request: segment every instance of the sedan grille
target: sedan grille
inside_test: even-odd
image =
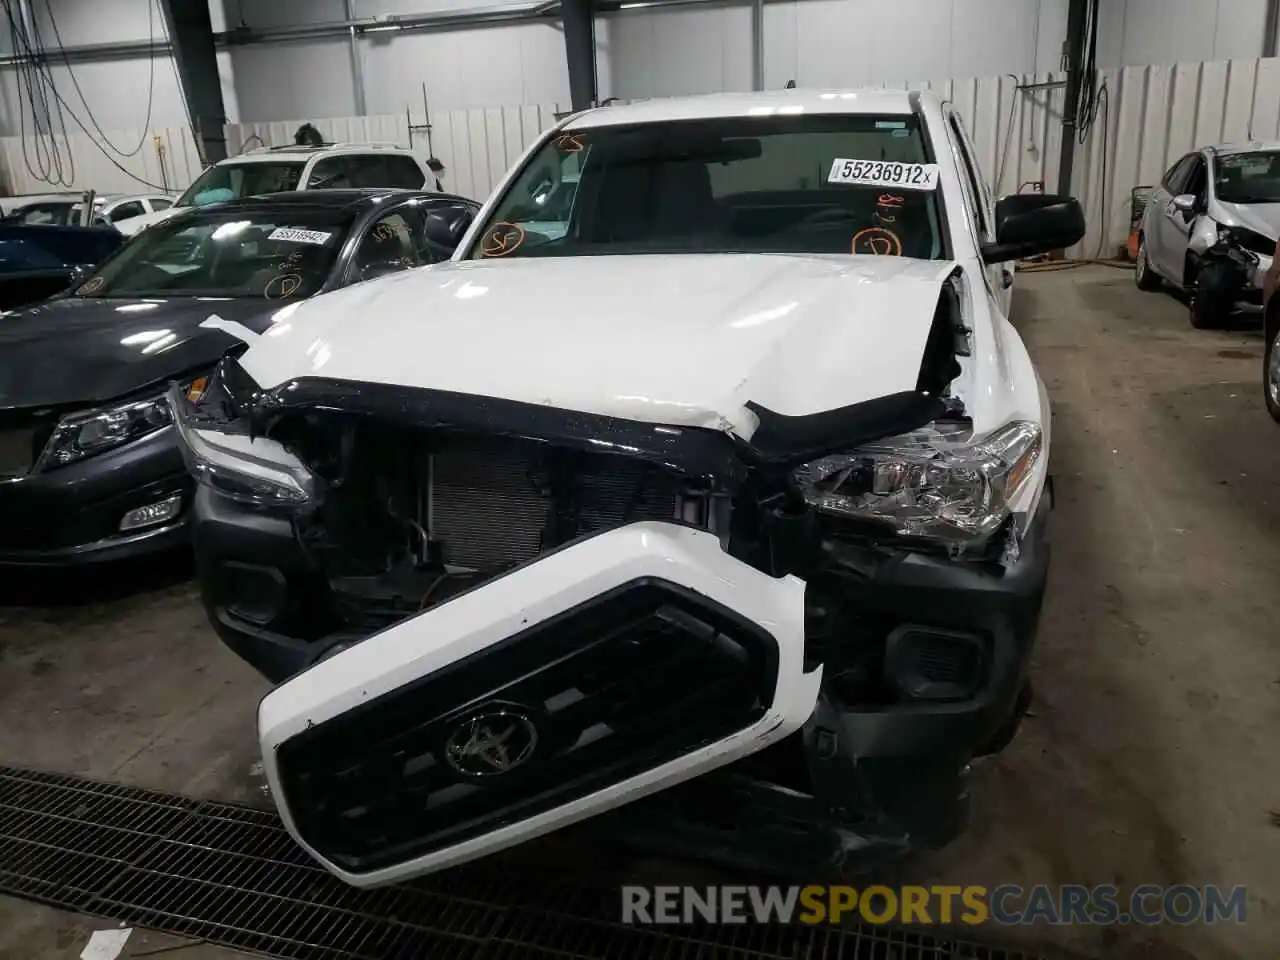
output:
[[[57,418],[47,413],[35,414],[20,413],[0,418],[0,480],[19,478],[30,472],[52,433]]]
[[[351,872],[365,872],[447,847],[578,799],[690,753],[751,726],[771,705],[779,655],[774,637],[707,598],[662,580],[644,579],[624,585],[367,704],[312,727],[281,745],[276,753],[285,800],[303,839],[323,856]]]
[[[33,445],[35,437],[35,428],[28,428],[0,431],[0,479],[10,479],[23,476],[29,471],[34,461]]]

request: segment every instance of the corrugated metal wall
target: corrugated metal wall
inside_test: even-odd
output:
[[[136,155],[126,158],[113,154],[109,157],[89,136],[79,133],[56,137],[57,154],[61,159],[60,176],[55,172],[48,137],[0,137],[0,180],[11,195],[38,194],[71,190],[96,190],[100,193],[124,193],[181,192],[203,169],[190,129],[185,127],[154,128]],[[109,140],[126,151],[139,143],[143,130],[107,130]]]
[[[1090,230],[1075,256],[1112,256],[1128,234],[1130,190],[1155,183],[1174,160],[1197,145],[1235,140],[1280,138],[1280,58],[1134,67],[1100,72],[1101,96],[1096,118],[1077,151],[1073,190],[1086,207]],[[1041,186],[1048,192],[1056,190],[1064,93],[1061,74],[1009,75],[1003,77],[906,83],[897,86],[931,89],[957,106],[972,133],[983,169],[998,195]],[[421,157],[436,155],[447,165],[447,188],[482,201],[529,143],[567,107],[558,103],[434,112],[430,132],[419,127],[423,118],[399,114],[312,121],[329,140],[393,142],[414,149]],[[82,136],[70,138],[78,187],[115,192],[141,188]],[[180,190],[199,172],[198,159],[188,130],[156,130],[166,147],[166,183]],[[301,120],[229,125],[227,131],[229,151],[237,152],[256,135],[268,145],[289,145]],[[0,148],[13,193],[46,192],[51,188],[31,177],[25,167],[19,138],[2,138]],[[147,181],[162,183],[157,153],[151,146],[122,164]],[[126,132],[111,135],[116,142],[137,142]]]

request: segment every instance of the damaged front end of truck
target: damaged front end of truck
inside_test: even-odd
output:
[[[1029,485],[1044,485],[1041,427],[1019,420],[979,437],[949,388],[967,344],[954,290],[946,285],[914,389],[812,416],[786,417],[748,403],[757,427],[747,440],[728,430],[665,426],[506,400],[391,385],[304,377],[263,390],[234,358],[224,361],[197,406],[177,389],[170,398],[190,471],[199,480],[194,533],[204,601],[221,638],[279,685],[259,706],[264,766],[279,810],[295,838],[345,881],[369,887],[448,867],[575,823],[655,849],[778,874],[847,873],[951,840],[964,823],[969,762],[1006,744],[1029,700],[1025,669],[1045,586],[1047,496],[1027,496]]]

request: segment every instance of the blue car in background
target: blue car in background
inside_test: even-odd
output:
[[[0,225],[0,309],[7,310],[37,302],[67,289],[81,272],[104,260],[123,244],[126,238],[112,227],[86,227],[51,225]]]

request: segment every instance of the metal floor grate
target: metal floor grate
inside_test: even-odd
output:
[[[490,858],[399,887],[363,892],[334,879],[296,846],[272,812],[0,766],[0,893],[249,952],[310,960],[393,960],[410,957],[437,960],[573,960],[595,958],[614,960],[758,960],[1034,960],[1028,954],[882,927],[840,928],[757,926],[642,928],[619,923],[617,888],[591,888]]]

